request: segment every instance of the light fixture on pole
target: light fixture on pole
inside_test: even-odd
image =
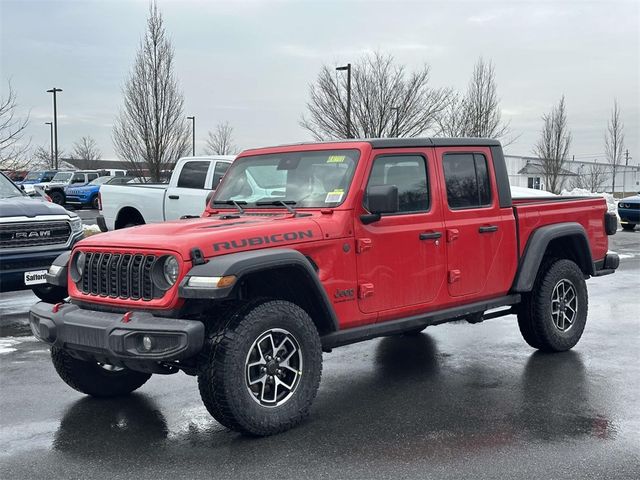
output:
[[[63,91],[61,89],[54,87],[46,92],[53,94],[53,118],[54,140],[54,150],[55,154],[54,161],[54,169],[59,169],[58,160],[58,146],[57,123],[57,99],[56,94]]]
[[[347,71],[347,101],[346,124],[347,138],[351,138],[351,65],[349,62],[347,65],[338,67],[335,69],[338,71]]]
[[[195,116],[189,116],[186,118],[192,121],[192,156],[195,156],[195,126],[196,120]]]

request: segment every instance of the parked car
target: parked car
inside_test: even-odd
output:
[[[636,225],[640,223],[640,193],[636,195],[624,198],[618,202],[618,214],[620,218],[621,225],[624,230],[633,231]]]
[[[215,189],[234,158],[233,156],[203,156],[181,158],[176,164],[168,184],[145,184],[121,186],[104,185],[100,190],[101,214],[96,220],[102,231],[111,230],[138,225],[176,219],[186,215],[199,216],[203,212],[207,197],[211,191]]]
[[[168,374],[181,370],[196,377],[205,407],[222,425],[248,435],[270,435],[297,425],[308,413],[320,382],[323,351],[376,337],[397,334],[417,334],[427,326],[464,319],[472,323],[516,313],[523,338],[533,348],[551,352],[570,350],[581,338],[587,319],[587,277],[612,274],[620,264],[617,254],[608,251],[608,235],[616,234],[616,215],[608,213],[604,198],[540,198],[512,199],[501,143],[486,139],[407,139],[355,140],[246,150],[234,161],[202,216],[88,237],[55,261],[47,278],[54,285],[68,288],[72,303],[57,306],[41,302],[30,309],[30,323],[35,336],[52,345],[53,364],[62,379],[75,389],[93,396],[124,396],[142,386],[153,373]]]
[[[34,186],[40,183],[48,183],[53,179],[57,172],[57,170],[31,170],[25,177],[22,181],[16,183],[17,185],[22,186],[23,190],[29,195],[33,195],[35,193]]]
[[[94,170],[81,170],[79,171],[61,171],[57,172],[50,182],[43,182],[34,185],[35,190],[40,193],[46,193],[52,200],[56,204],[62,205],[66,202],[65,189],[68,185],[77,187],[85,185],[101,176],[99,172]]]
[[[62,253],[69,250],[79,240],[83,237],[82,220],[76,215],[67,211],[62,207],[46,201],[29,197],[3,174],[0,174],[0,266],[0,292],[30,289],[42,300],[51,302],[66,296],[66,289],[46,283],[45,275],[53,261]]]
[[[66,204],[71,205],[77,208],[88,207],[95,209],[99,209],[99,201],[98,194],[102,185],[120,185],[135,182],[134,177],[124,176],[102,176],[93,180],[84,186],[77,186],[71,185],[64,188]]]

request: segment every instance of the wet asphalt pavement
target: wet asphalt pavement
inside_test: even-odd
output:
[[[621,254],[621,267],[615,275],[588,280],[591,310],[584,336],[574,350],[560,354],[535,353],[521,338],[513,315],[475,325],[460,323],[431,327],[418,337],[390,337],[344,347],[324,356],[323,380],[309,419],[296,429],[270,438],[250,439],[228,431],[209,416],[199,398],[195,379],[181,373],[171,376],[155,376],[133,396],[116,400],[95,400],[71,390],[56,376],[45,345],[35,341],[28,330],[26,311],[35,300],[30,293],[2,294],[0,307],[0,478],[173,478],[275,478],[279,479],[476,478],[640,478],[640,247],[640,232],[617,232],[610,247]]]

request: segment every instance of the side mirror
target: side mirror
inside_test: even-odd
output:
[[[379,186],[372,186],[367,189],[367,209],[372,213],[361,215],[360,219],[365,224],[369,224],[380,220],[381,214],[388,213],[394,213],[399,211],[398,188],[394,185],[383,185]]]
[[[19,185],[19,186],[22,191],[25,191],[25,186],[22,184]]]

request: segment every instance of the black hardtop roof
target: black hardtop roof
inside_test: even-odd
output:
[[[475,146],[502,146],[499,140],[487,138],[457,138],[435,137],[416,137],[414,138],[389,138],[345,139],[338,139],[323,141],[300,142],[269,147],[249,148],[248,151],[255,150],[260,150],[264,148],[273,148],[323,144],[346,143],[368,143],[374,148],[406,148],[429,147]]]

